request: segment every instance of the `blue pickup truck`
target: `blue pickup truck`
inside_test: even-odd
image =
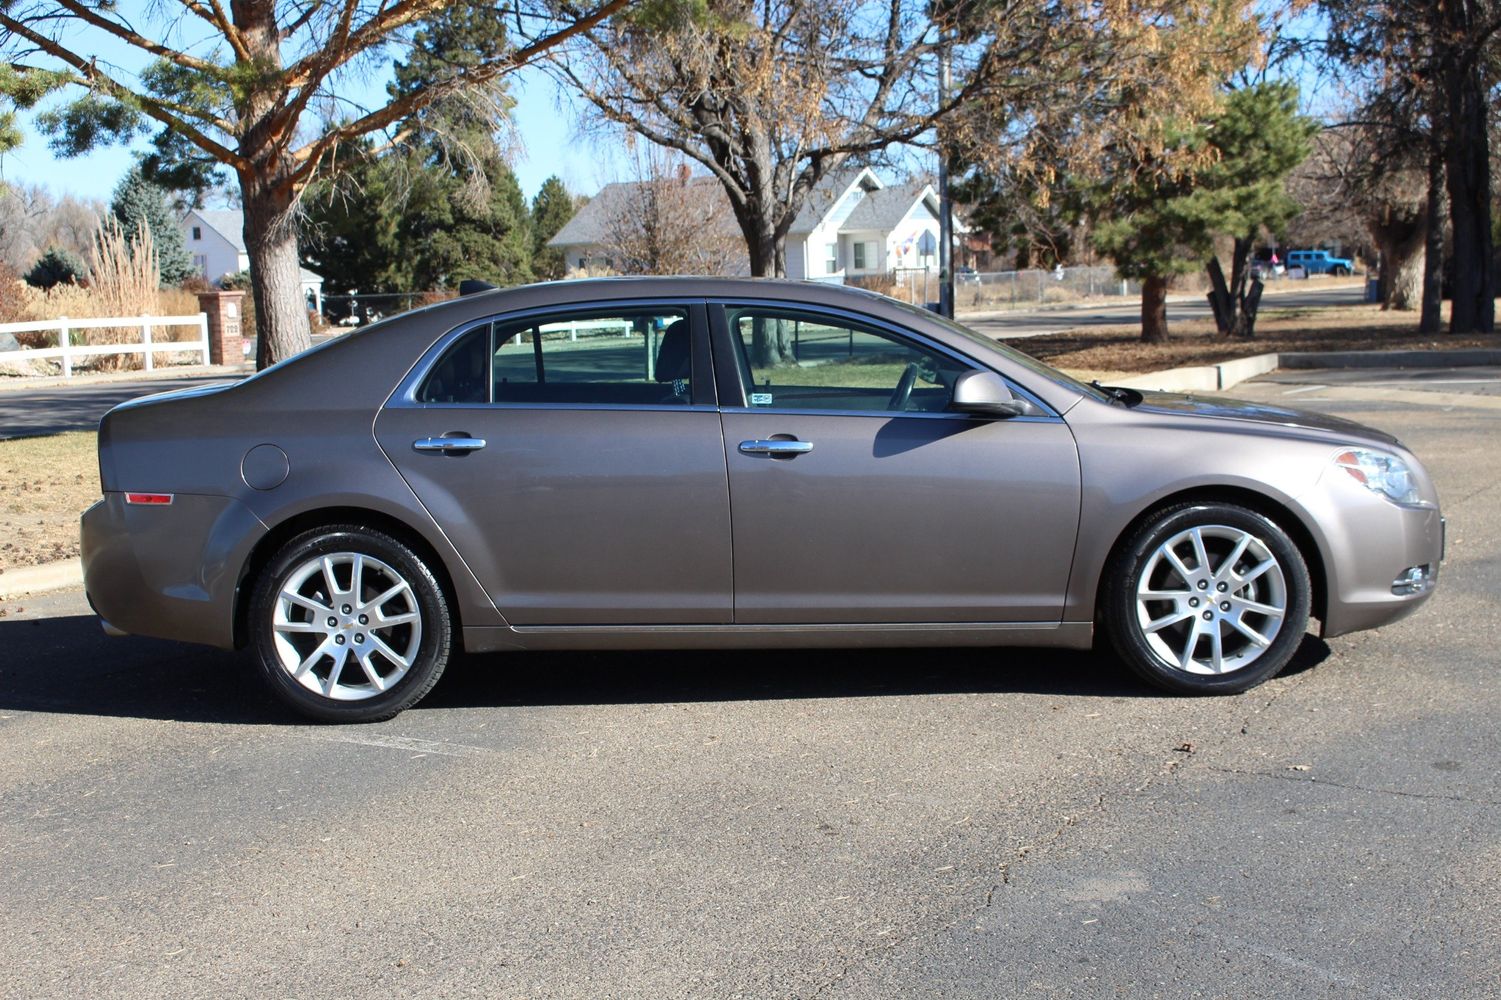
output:
[[[1335,276],[1348,276],[1354,272],[1354,260],[1334,256],[1323,250],[1288,251],[1285,263],[1288,268],[1303,268],[1306,275],[1327,274]]]

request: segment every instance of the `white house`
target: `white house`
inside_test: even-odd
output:
[[[887,275],[902,269],[932,269],[936,274],[939,232],[938,199],[931,185],[922,182],[887,188],[868,167],[828,178],[808,196],[786,239],[787,277],[841,283],[853,277]],[[548,245],[563,251],[568,268],[578,268],[609,263],[605,235],[610,219],[633,183],[608,184],[551,239]],[[705,197],[725,198],[724,192],[711,177],[693,179]],[[969,231],[956,219],[956,234]],[[733,217],[727,212],[722,215],[733,226]]]
[[[248,270],[250,263],[243,236],[243,216],[239,210],[218,210],[194,209],[186,213],[181,222],[187,247],[200,274],[208,281],[218,283],[226,276]],[[303,294],[311,309],[322,312],[322,277],[306,268],[299,268]]]

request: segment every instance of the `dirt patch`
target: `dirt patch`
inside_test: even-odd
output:
[[[1070,372],[1111,373],[1139,373],[1186,366],[1207,365],[1258,354],[1303,351],[1501,348],[1501,335],[1453,337],[1446,335],[1418,335],[1415,313],[1383,312],[1377,304],[1339,308],[1263,309],[1257,325],[1257,336],[1250,340],[1221,338],[1210,320],[1177,322],[1170,326],[1171,340],[1163,345],[1142,343],[1139,325],[1081,327],[1055,334],[1007,341],[1008,345]]]
[[[79,515],[101,496],[96,453],[96,435],[90,431],[0,441],[0,571],[74,557],[79,554]]]

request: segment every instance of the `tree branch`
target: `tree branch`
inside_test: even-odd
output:
[[[134,91],[98,69],[94,61],[85,59],[6,14],[0,12],[0,26],[31,42],[44,52],[74,68],[81,77],[73,83],[99,87],[111,97],[129,106],[137,106],[144,113],[182,135],[209,155],[238,170],[249,168],[249,162],[235,152],[210,138],[183,117],[181,107]]]
[[[610,0],[591,14],[512,52],[509,56],[402,97],[349,123],[334,128],[292,153],[291,158],[299,164],[291,178],[294,185],[306,184],[325,154],[343,142],[387,127],[429,106],[449,94],[468,86],[481,84],[529,63],[545,52],[588,30],[629,5],[633,0]],[[423,0],[429,6],[433,0]]]
[[[187,54],[147,38],[122,24],[97,14],[85,4],[72,0],[56,0],[59,6],[73,13],[75,17],[120,39],[135,47],[186,68],[205,73],[214,73],[222,70],[216,64]]]

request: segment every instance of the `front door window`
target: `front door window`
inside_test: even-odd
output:
[[[942,412],[949,406],[954,380],[969,368],[963,363],[887,332],[816,314],[749,306],[727,308],[729,325],[742,359],[741,371],[748,405],[758,408],[837,410],[861,412]]]

